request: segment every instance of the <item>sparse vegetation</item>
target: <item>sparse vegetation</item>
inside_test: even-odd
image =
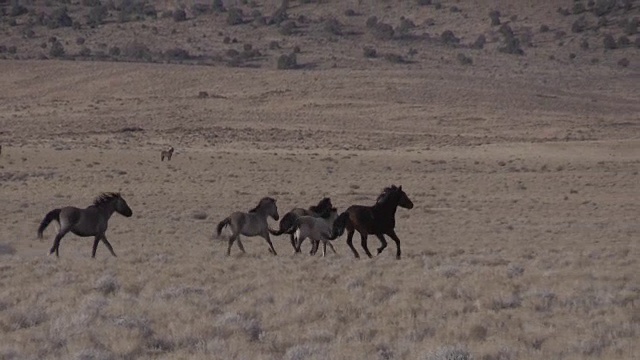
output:
[[[277,65],[277,69],[285,70],[290,69],[294,69],[298,68],[297,57],[296,53],[294,52],[293,52],[289,54],[283,54],[278,58]]]
[[[441,34],[440,39],[443,44],[455,46],[456,45],[460,42],[460,39],[456,37],[452,30],[446,30]]]
[[[501,25],[500,17],[501,15],[499,11],[498,10],[494,10],[489,13],[489,16],[491,20],[491,26],[496,26]]]
[[[172,13],[172,17],[175,22],[180,22],[185,21],[187,20],[187,16],[185,11],[183,9],[177,8],[179,9],[175,9]]]
[[[486,42],[486,37],[482,34],[480,34],[471,46],[472,49],[483,49]]]
[[[56,40],[56,41],[52,43],[51,48],[50,46],[49,56],[56,58],[60,58],[65,56],[65,51],[64,47],[61,42],[60,42]]]
[[[238,25],[244,23],[242,10],[239,8],[233,7],[228,9],[227,17],[227,21],[226,19],[228,25]]]
[[[472,65],[473,61],[472,58],[467,56],[463,53],[458,53],[456,57],[458,61],[461,65]]]
[[[368,46],[367,46],[363,48],[363,54],[365,58],[376,58],[377,56],[377,51],[375,48]]]
[[[605,49],[607,49],[612,50],[617,48],[618,46],[614,37],[610,34],[605,34],[603,38],[603,45]]]
[[[621,58],[617,63],[619,66],[624,67],[628,67],[630,63],[630,61],[626,58]]]

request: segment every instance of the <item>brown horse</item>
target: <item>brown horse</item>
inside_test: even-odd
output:
[[[333,236],[340,236],[346,228],[348,234],[347,243],[353,252],[355,257],[359,259],[359,255],[354,247],[352,241],[354,233],[357,229],[361,236],[361,243],[367,255],[371,258],[372,256],[367,246],[367,238],[369,234],[375,235],[381,242],[381,246],[376,250],[379,255],[387,246],[387,242],[383,235],[387,235],[393,239],[397,246],[397,251],[396,258],[400,260],[401,254],[400,241],[394,230],[395,226],[395,214],[398,206],[410,209],[414,206],[412,202],[402,189],[402,186],[397,187],[393,185],[384,189],[377,199],[376,204],[372,206],[352,205],[335,220],[333,231]]]

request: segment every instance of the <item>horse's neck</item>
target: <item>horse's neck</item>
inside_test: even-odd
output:
[[[372,208],[378,211],[381,212],[395,216],[396,211],[398,206],[397,202],[389,201],[383,201],[385,202],[380,202],[375,204]]]
[[[115,206],[112,204],[103,204],[99,206],[93,206],[99,213],[106,217],[107,220],[111,217],[116,210],[115,211]]]
[[[248,214],[253,214],[253,215],[258,218],[262,218],[266,219],[268,217],[268,213],[266,209],[261,209],[260,208],[255,211]]]

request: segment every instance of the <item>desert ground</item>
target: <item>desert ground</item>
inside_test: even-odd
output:
[[[637,359],[640,353],[640,101],[640,50],[631,48],[606,51],[598,47],[570,62],[568,46],[578,46],[575,38],[565,47],[543,40],[520,56],[487,49],[474,53],[472,66],[455,60],[460,48],[428,43],[407,64],[362,57],[362,40],[348,38],[322,42],[309,34],[288,42],[301,44],[300,69],[278,70],[273,56],[258,66],[161,62],[99,61],[83,59],[41,60],[25,45],[25,56],[0,61],[0,359],[501,359]],[[250,210],[264,195],[276,198],[280,217],[294,207],[307,207],[328,196],[340,212],[352,204],[373,205],[384,186],[401,185],[416,206],[411,210],[399,208],[395,218],[404,256],[396,261],[394,242],[378,256],[355,259],[342,236],[333,242],[338,254],[309,256],[309,242],[295,255],[286,235],[272,238],[278,255],[271,255],[263,238],[244,238],[245,255],[235,245],[226,257],[228,228],[220,239],[213,234],[216,224],[235,210]],[[107,235],[118,256],[113,258],[101,243],[95,259],[90,258],[92,239],[68,234],[62,241],[59,258],[47,255],[57,228],[49,225],[41,242],[35,232],[47,211],[69,205],[86,208],[101,192],[119,191],[133,210],[133,217],[112,216]],[[497,4],[532,24],[546,19],[553,28],[563,24],[551,2]],[[470,2],[455,2],[469,18],[455,22],[464,34],[478,34],[474,27],[488,27],[489,1],[476,10]],[[435,12],[403,1],[387,15],[398,18],[404,10],[420,19],[435,16],[438,31],[446,29]],[[139,25],[128,23],[89,29],[102,39]],[[328,4],[292,4],[309,17],[334,9]],[[381,49],[404,49],[402,45],[372,39],[363,38]],[[257,32],[262,42],[283,36],[269,29]],[[172,145],[176,151],[171,161],[160,161],[160,152]],[[358,12],[383,11],[352,3]],[[71,29],[48,30],[63,38]],[[452,21],[457,12],[447,10],[441,15]],[[326,58],[320,50],[330,47],[335,56]],[[370,235],[369,246],[373,251],[380,242]],[[631,62],[627,67],[618,64],[623,55]],[[353,243],[363,256],[358,234]],[[250,31],[241,24],[238,37]],[[207,21],[197,17],[198,30]]]

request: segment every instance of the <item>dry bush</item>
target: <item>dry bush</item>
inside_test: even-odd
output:
[[[549,26],[548,26],[544,24],[540,26],[539,31],[541,33],[545,33],[549,31],[550,30]]]
[[[389,62],[397,64],[402,64],[407,62],[404,58],[404,57],[398,54],[394,53],[387,53],[384,55],[384,59]]]
[[[377,39],[384,40],[391,40],[393,37],[395,33],[393,27],[389,24],[382,22],[377,22],[371,27],[370,28],[372,33]]]
[[[626,58],[621,58],[617,63],[619,66],[624,67],[628,67],[630,63],[630,61]]]
[[[291,20],[286,20],[288,21],[281,22],[279,26],[279,30],[280,34],[285,35],[291,35],[295,33],[297,26],[295,21]]]
[[[205,220],[208,216],[206,212],[202,211],[194,211],[192,214],[192,218],[198,220]],[[205,96],[201,96],[200,94],[204,92],[200,92],[199,97],[200,98],[204,98],[208,97],[208,95],[205,91]]]
[[[177,8],[179,9],[175,9],[172,13],[172,17],[175,22],[179,22],[186,21],[187,19],[186,13],[183,9]]]
[[[500,17],[501,15],[499,11],[498,10],[494,10],[489,13],[489,16],[491,20],[491,26],[496,26],[501,25]]]
[[[456,37],[452,30],[446,30],[441,34],[440,38],[442,43],[448,45],[457,45],[460,41],[460,39]]]
[[[631,42],[627,36],[623,35],[621,35],[618,39],[617,43],[620,48],[627,47],[631,45]]]
[[[234,7],[228,9],[227,17],[226,21],[228,25],[238,25],[243,23],[244,21],[243,17],[243,13],[241,9]]]
[[[398,26],[395,30],[395,31],[401,38],[405,38],[409,36],[412,29],[414,29],[416,26],[414,22],[412,20],[402,17],[401,20],[400,24]]]
[[[377,50],[374,48],[369,46],[365,46],[363,49],[363,54],[365,58],[376,58],[377,56]]]
[[[474,358],[465,346],[459,345],[455,345],[451,346],[445,346],[441,347],[430,353],[424,358],[427,360],[473,360]]]
[[[580,33],[587,29],[588,25],[586,18],[582,15],[581,17],[574,21],[571,28],[572,32],[576,33]]]
[[[57,41],[56,41],[52,43],[49,53],[49,56],[56,58],[60,58],[65,56],[65,51],[64,47],[61,42]]]
[[[427,6],[432,4],[432,0],[416,0],[417,4],[417,5],[422,6]]]
[[[615,39],[612,34],[605,34],[603,38],[603,45],[604,49],[607,49],[612,50],[617,48],[618,47]]]
[[[45,310],[35,307],[33,308],[12,310],[7,317],[5,326],[9,329],[13,331],[30,328],[38,325],[43,323],[48,320]]]
[[[343,26],[336,18],[332,17],[324,21],[323,27],[324,31],[329,34],[339,36],[343,34]]]
[[[16,253],[16,251],[14,247],[9,244],[0,243],[0,255],[12,255]]]
[[[473,61],[471,57],[469,57],[462,53],[458,53],[456,57],[458,61],[461,65],[472,65]]]
[[[486,39],[485,35],[481,34],[480,34],[474,42],[475,43],[471,44],[470,48],[475,49],[483,49],[485,44],[486,44]]]
[[[475,325],[470,328],[469,333],[469,338],[475,341],[484,341],[488,335],[488,331],[486,327],[481,325]]]
[[[298,68],[296,52],[293,52],[289,54],[284,54],[280,55],[277,61],[277,69],[285,70],[288,69],[294,69]]]
[[[96,281],[95,286],[95,290],[99,292],[103,295],[111,295],[116,293],[120,289],[120,285],[115,275],[108,274],[101,277]]]

